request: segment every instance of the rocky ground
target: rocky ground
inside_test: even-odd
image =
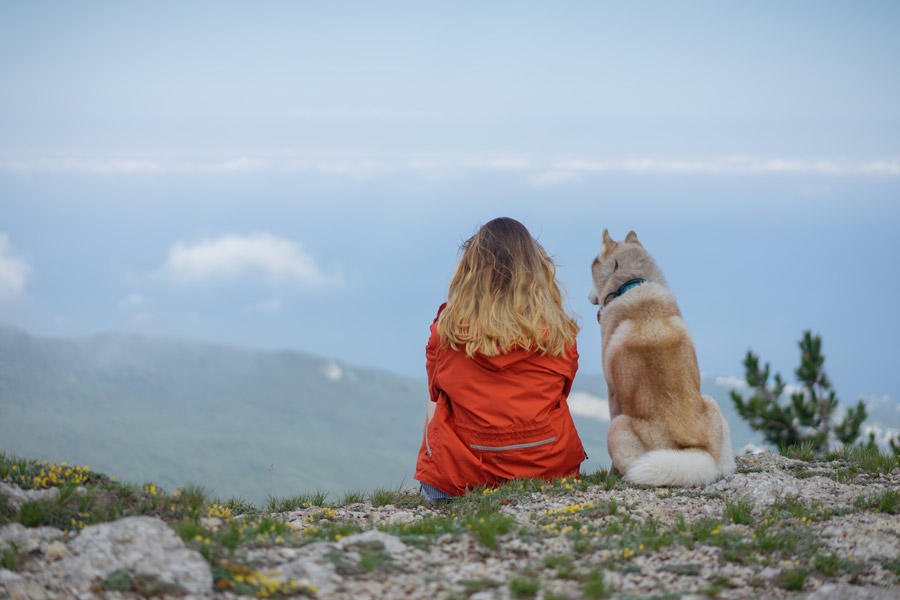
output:
[[[64,466],[27,464],[0,460],[0,598],[19,599],[170,597],[174,598],[309,597],[330,598],[546,598],[732,598],[897,599],[900,594],[900,468],[891,456],[872,461],[849,454],[827,462],[809,462],[767,453],[738,457],[738,473],[703,488],[644,488],[627,484],[605,471],[577,480],[511,482],[497,489],[480,490],[440,506],[425,506],[412,490],[351,495],[330,505],[320,495],[273,501],[263,510],[237,502],[212,502],[196,487],[167,494],[153,485],[127,486],[100,475],[65,476]]]

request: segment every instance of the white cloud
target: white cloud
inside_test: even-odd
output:
[[[144,297],[137,293],[133,293],[118,303],[120,309],[132,308],[143,305],[146,301]]]
[[[31,268],[26,261],[15,256],[8,238],[7,234],[0,234],[0,299],[16,297],[24,293],[26,284],[31,272]]]
[[[732,376],[727,377],[715,377],[715,384],[721,387],[741,389],[745,389],[748,388],[748,385],[744,379]]]
[[[293,284],[305,287],[323,287],[340,282],[337,275],[327,275],[320,270],[312,256],[305,252],[301,244],[269,234],[262,233],[248,236],[231,235],[190,244],[179,241],[171,246],[166,261],[157,274],[171,283],[182,286],[199,285],[235,281],[247,276],[260,275],[272,284]]]
[[[325,377],[331,381],[338,381],[343,377],[344,373],[343,369],[334,361],[330,361],[324,365],[322,369],[322,372]]]
[[[610,421],[608,400],[583,392],[571,392],[568,398],[568,403],[571,414],[596,419],[602,421]]]
[[[371,177],[405,173],[430,178],[454,174],[495,172],[519,176],[537,186],[564,184],[587,176],[609,173],[692,175],[764,175],[795,174],[829,176],[900,176],[900,158],[877,158],[869,160],[852,160],[821,158],[760,157],[654,158],[641,157],[599,158],[592,156],[559,156],[510,153],[403,153],[305,152],[289,150],[272,150],[252,153],[239,152],[230,156],[219,153],[177,152],[137,156],[86,156],[28,157],[8,156],[0,158],[0,171],[23,173],[32,172],[73,172],[90,174],[207,173],[237,174],[250,172],[311,173],[348,177]],[[440,118],[426,113],[393,113],[382,111],[327,111],[296,111],[297,118],[344,117],[367,119],[420,118]]]
[[[280,298],[273,298],[273,299],[246,306],[242,308],[240,312],[245,313],[276,313],[281,312],[283,308],[283,304]]]

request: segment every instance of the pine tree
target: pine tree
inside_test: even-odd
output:
[[[856,407],[848,409],[842,420],[835,424],[835,412],[839,403],[831,383],[824,370],[821,337],[806,331],[798,344],[801,352],[801,363],[795,373],[803,388],[790,395],[790,402],[783,406],[779,400],[786,386],[779,373],[774,374],[774,385],[769,386],[770,368],[768,362],[761,370],[758,357],[749,350],[744,362],[747,383],[755,392],[746,400],[735,390],[730,393],[739,415],[748,422],[752,429],[762,432],[767,442],[779,447],[807,444],[818,453],[828,453],[832,439],[847,445],[853,444],[860,435],[860,427],[868,415],[862,399]]]

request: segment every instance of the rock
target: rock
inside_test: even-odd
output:
[[[7,496],[7,505],[13,509],[14,514],[17,514],[21,505],[26,502],[41,499],[54,499],[58,497],[60,491],[55,487],[38,490],[24,490],[6,483],[0,482],[0,496]]]
[[[401,510],[395,512],[388,517],[388,522],[392,524],[397,524],[408,523],[414,521],[416,517],[410,512]]]
[[[69,543],[67,550],[69,555],[52,564],[49,570],[51,574],[79,591],[88,591],[99,580],[105,579],[119,571],[126,571],[134,574],[157,577],[161,582],[176,585],[189,593],[202,596],[212,594],[212,577],[209,565],[197,551],[187,548],[184,543],[164,521],[149,517],[129,517],[116,521],[86,528]]]
[[[68,554],[66,545],[61,542],[57,541],[48,546],[45,551],[45,557],[52,562],[62,559]]]
[[[17,522],[0,527],[0,549],[4,548],[11,542],[16,544],[19,552],[30,552],[39,548],[42,543],[58,539],[63,535],[62,531],[53,527],[49,527],[27,528]]]
[[[334,590],[336,582],[340,581],[333,563],[329,560],[328,556],[335,548],[336,544],[329,542],[317,542],[304,547],[298,550],[300,557],[279,567],[281,580],[293,579],[297,581],[305,580],[318,588],[320,596],[326,597]]]
[[[343,550],[349,547],[362,544],[370,544],[374,542],[383,544],[385,551],[393,557],[404,553],[408,550],[408,546],[396,537],[387,533],[376,530],[372,530],[343,538],[337,543],[338,548]]]
[[[815,591],[806,596],[807,600],[895,600],[900,592],[896,587],[892,590],[883,588],[855,586],[845,583],[839,583],[835,584],[825,584]]]

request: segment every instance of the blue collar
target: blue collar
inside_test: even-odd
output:
[[[612,299],[617,298],[624,294],[627,291],[632,288],[640,285],[646,281],[645,279],[637,278],[628,281],[618,288],[618,290],[607,295],[602,306],[606,306]]]

